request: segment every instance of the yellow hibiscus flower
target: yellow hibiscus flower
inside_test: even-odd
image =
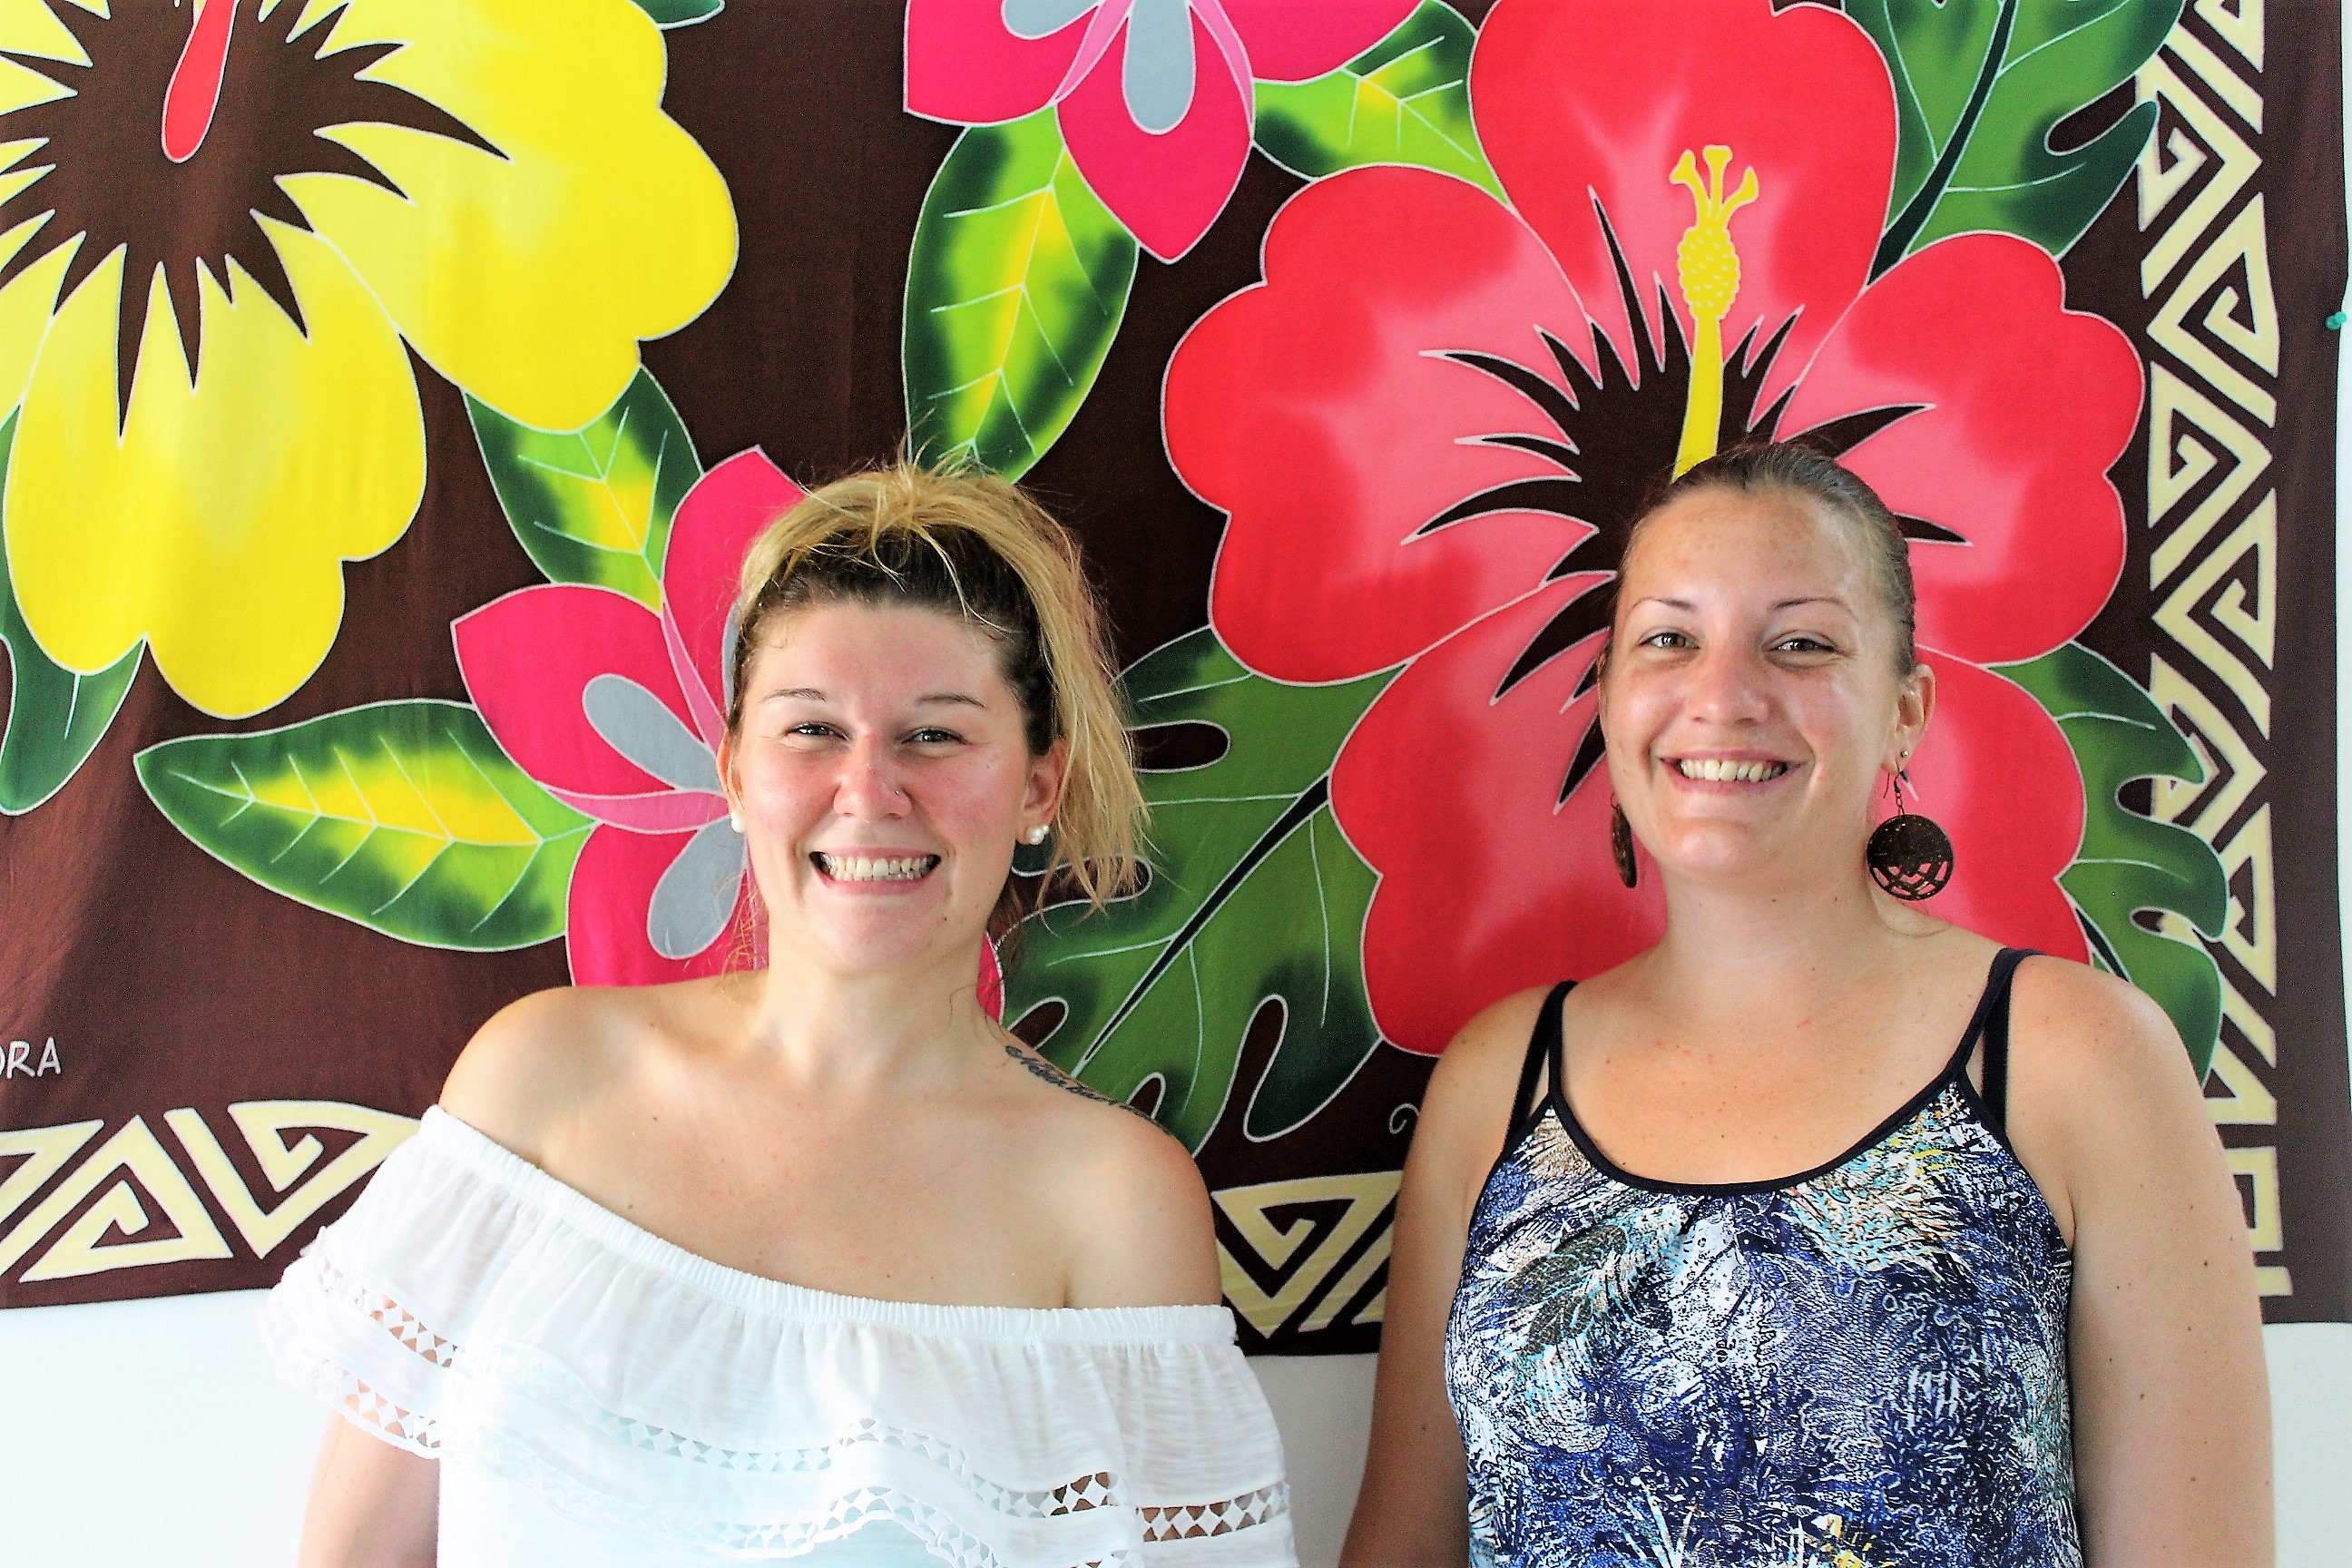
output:
[[[0,0],[0,411],[17,410],[0,530],[23,617],[51,658],[70,670],[100,671],[145,640],[168,682],[195,707],[229,718],[268,709],[299,688],[327,655],[342,616],[342,563],[388,549],[412,521],[424,490],[425,434],[408,352],[502,414],[541,429],[573,429],[604,412],[635,373],[639,341],[673,331],[703,311],[732,270],[737,235],[726,185],[701,149],[661,108],[667,54],[656,26],[631,0]]]

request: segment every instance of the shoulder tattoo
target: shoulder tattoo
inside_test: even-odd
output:
[[[1008,1040],[1004,1047],[1007,1056],[1036,1078],[1081,1099],[1122,1110],[1157,1126],[1156,1121],[1135,1106],[1113,1099],[1082,1083],[1020,1045]]]

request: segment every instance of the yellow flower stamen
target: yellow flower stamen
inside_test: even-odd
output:
[[[1695,325],[1689,391],[1675,471],[1678,475],[1715,454],[1718,445],[1723,400],[1724,356],[1720,326],[1739,289],[1739,258],[1727,227],[1733,213],[1759,198],[1759,179],[1751,165],[1729,196],[1724,195],[1724,176],[1733,155],[1729,146],[1709,144],[1703,149],[1707,176],[1702,182],[1696,156],[1685,149],[1669,178],[1691,192],[1697,214],[1677,246],[1678,280]]]

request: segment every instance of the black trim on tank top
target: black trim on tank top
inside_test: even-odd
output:
[[[1481,1182],[1472,1206],[1473,1216],[1482,1206],[1497,1173],[1512,1160],[1538,1121],[1549,1097],[1549,1086],[1541,1097],[1534,1093],[1538,1075],[1547,1058],[1547,1033],[1555,1045],[1559,1037],[1560,1015],[1566,995],[1576,985],[1574,980],[1559,982],[1546,996],[1532,1031],[1511,1106],[1511,1117],[1501,1149]]]
[[[1544,1099],[1573,1142],[1599,1173],[1622,1185],[1646,1192],[1683,1196],[1734,1196],[1782,1191],[1827,1175],[1875,1147],[1916,1115],[1954,1082],[1979,1111],[1988,1130],[2006,1150],[2009,1142],[2001,1121],[2005,1114],[2008,1031],[2011,982],[2018,964],[2035,951],[2004,947],[1997,952],[1990,965],[1985,986],[1949,1059],[1934,1079],[1847,1150],[1829,1161],[1792,1175],[1754,1182],[1685,1184],[1643,1177],[1622,1170],[1604,1154],[1576,1116],[1566,1097],[1560,1005],[1572,983],[1557,986],[1538,1018],[1530,1045],[1531,1059],[1540,1047],[1550,1059],[1550,1079]],[[1987,1045],[1986,1082],[1991,1095],[1979,1094],[1967,1078],[1967,1066],[1980,1039]],[[1507,1158],[1524,1132],[1507,1141],[1504,1158]]]
[[[2008,1139],[2006,1121],[2008,1101],[2010,1027],[2014,974],[2023,958],[2033,955],[2031,950],[2003,949],[1994,962],[1995,975],[1990,984],[1990,1005],[1982,1031],[1982,1087],[1979,1092],[1989,1129],[2006,1145]]]
[[[1962,1074],[1958,1086],[1981,1122],[2013,1160],[2018,1157],[2006,1126],[2009,1095],[2010,1058],[2010,1031],[2015,972],[2026,957],[2042,956],[2039,949],[2004,949],[1995,961],[1996,973],[1990,981],[1981,1037],[1982,1054],[1981,1089]]]
[[[1517,1144],[1533,1125],[1543,1109],[1544,1100],[1535,1092],[1540,1077],[1549,1062],[1555,1073],[1564,1001],[1576,982],[1564,980],[1552,987],[1542,1005],[1531,1032],[1512,1103],[1512,1117],[1506,1142],[1507,1152]]]

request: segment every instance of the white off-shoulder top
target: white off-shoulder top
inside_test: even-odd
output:
[[[950,1563],[964,1568],[1133,1568],[1295,1564],[1286,1486],[1276,1425],[1222,1307],[1024,1309],[897,1303],[799,1288],[713,1263],[635,1226],[437,1108],[384,1163],[352,1210],[320,1233],[264,1303],[261,1325],[279,1368],[367,1433],[439,1463],[442,1568],[706,1564],[715,1558],[796,1559],[823,1566]]]

